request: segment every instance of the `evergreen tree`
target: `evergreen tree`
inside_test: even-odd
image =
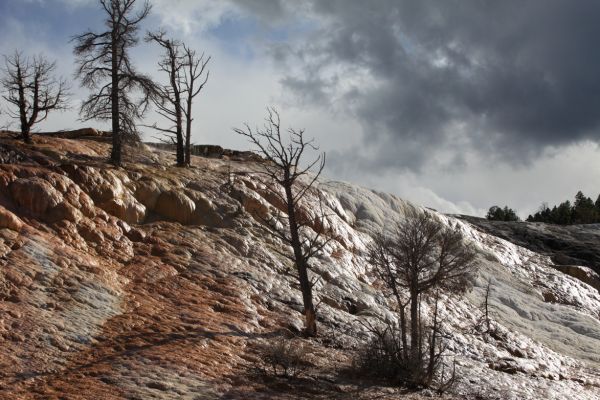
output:
[[[503,220],[503,212],[501,208],[497,206],[492,206],[488,211],[487,216],[486,214],[486,219],[491,220]]]
[[[486,219],[490,220],[501,221],[520,221],[520,220],[515,211],[507,206],[505,206],[502,208],[498,206],[491,206],[486,215]]]
[[[558,206],[556,214],[552,223],[563,225],[567,225],[572,223],[573,215],[573,210],[570,201],[567,200]]]
[[[563,225],[596,223],[600,222],[600,194],[595,202],[590,198],[584,195],[582,191],[578,191],[575,196],[575,200],[573,204],[567,200],[550,209],[546,203],[543,203],[539,210],[533,215],[528,215],[527,222],[540,222]]]
[[[515,211],[515,210],[512,209],[505,206],[503,210],[504,216],[504,221],[520,221],[520,220]]]
[[[591,198],[585,196],[582,191],[578,191],[576,195],[573,210],[573,222],[581,224],[592,223],[596,222],[598,219],[598,213],[596,209],[595,205]]]

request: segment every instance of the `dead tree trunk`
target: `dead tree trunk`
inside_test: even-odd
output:
[[[313,286],[309,274],[309,260],[327,244],[330,238],[323,239],[321,231],[310,238],[302,229],[309,221],[299,220],[299,209],[300,203],[319,177],[325,165],[325,154],[321,154],[306,167],[299,166],[304,152],[311,148],[316,150],[311,141],[305,141],[303,130],[288,129],[290,140],[282,139],[279,114],[274,109],[268,109],[265,128],[253,130],[247,125],[245,130],[235,129],[236,133],[246,136],[258,149],[267,162],[262,164],[268,180],[264,182],[266,187],[270,188],[273,195],[284,203],[287,213],[287,227],[280,227],[281,218],[265,219],[265,226],[271,233],[292,247],[293,254],[289,257],[294,263],[303,298],[303,311],[305,319],[305,336],[317,336],[316,310],[313,297]],[[300,178],[306,175],[315,166],[317,172],[304,184],[300,183]],[[319,218],[324,219],[322,209]]]
[[[204,55],[197,57],[195,52],[179,41],[167,38],[163,31],[155,33],[148,33],[146,40],[156,42],[165,50],[165,54],[158,64],[161,71],[166,72],[169,78],[169,83],[163,87],[155,103],[159,114],[169,121],[172,125],[167,128],[161,128],[155,124],[149,127],[160,132],[168,137],[167,142],[175,143],[177,166],[189,166],[191,162],[191,150],[192,110],[193,101],[203,88],[208,80],[208,70],[205,75],[205,68],[211,57],[204,59]],[[204,75],[203,81],[198,85],[198,80]],[[185,135],[183,123],[185,117]]]
[[[198,57],[197,53],[184,45],[184,50],[187,69],[184,80],[185,84],[185,92],[187,93],[186,106],[184,110],[184,114],[186,119],[185,144],[185,165],[191,165],[191,140],[193,116],[192,115],[192,108],[194,99],[202,90],[205,86],[208,80],[210,72],[206,68],[211,58],[209,55],[206,59],[204,53]],[[202,80],[202,75],[205,78]]]
[[[425,380],[428,386],[432,383],[434,377],[435,371],[439,356],[440,355],[436,353],[437,337],[439,330],[438,313],[439,311],[438,307],[439,303],[439,292],[437,292],[435,296],[435,305],[433,317],[433,322],[430,335],[429,346],[429,357],[426,376]]]
[[[419,296],[418,287],[415,282],[412,281],[410,291],[410,354],[411,362],[416,365],[419,361],[419,356],[420,348],[419,344],[421,339],[420,335],[419,322],[420,318],[419,311]]]
[[[292,189],[292,185],[289,176],[284,176],[283,185],[285,189],[287,204],[288,219],[290,235],[290,240],[294,255],[295,262],[303,300],[305,320],[305,334],[312,337],[317,335],[316,318],[316,313],[313,301],[312,286],[308,274],[308,267],[302,249],[302,244],[299,235],[299,229],[296,217],[296,209]],[[284,172],[285,175],[289,174]]]
[[[94,91],[82,104],[80,112],[84,120],[110,120],[112,128],[112,147],[110,161],[116,165],[120,165],[122,161],[122,144],[125,136],[139,140],[136,121],[143,117],[150,103],[158,93],[158,89],[151,78],[138,72],[133,66],[129,53],[130,49],[138,43],[138,32],[142,21],[148,16],[151,7],[146,1],[138,13],[134,13],[137,0],[99,0],[100,4],[107,16],[106,21],[107,30],[99,33],[89,31],[73,38],[75,44],[74,53],[77,58],[78,66],[76,74],[81,81],[82,85]],[[131,94],[137,90],[140,94],[139,98],[134,99]]]
[[[145,41],[153,41],[159,44],[163,48],[165,53],[162,59],[158,63],[160,70],[167,74],[169,83],[161,88],[159,96],[156,99],[155,104],[158,113],[172,124],[169,128],[161,128],[154,124],[151,128],[164,134],[175,144],[176,150],[176,163],[178,167],[183,167],[186,165],[185,160],[185,147],[183,133],[183,115],[182,94],[184,94],[182,75],[182,70],[185,66],[185,59],[180,50],[181,44],[175,40],[166,38],[166,34],[163,31],[155,33],[148,33]]]
[[[114,29],[111,32],[111,86],[110,90],[111,104],[112,145],[110,160],[113,164],[120,165],[122,158],[122,137],[120,127],[119,89],[119,58],[118,51],[119,43],[117,35]],[[111,16],[111,17],[114,22],[114,16]]]

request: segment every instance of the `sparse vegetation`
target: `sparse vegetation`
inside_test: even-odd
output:
[[[354,360],[354,368],[358,374],[391,382],[403,383],[404,379],[408,373],[406,363],[403,354],[405,348],[401,340],[402,332],[396,324],[388,323],[381,326],[366,325],[368,333],[371,335],[359,349]]]
[[[480,306],[481,314],[474,324],[472,328],[471,333],[483,335],[485,341],[488,336],[495,336],[497,326],[493,318],[492,313],[490,309],[490,297],[493,288],[491,279],[489,279],[485,289],[484,296],[484,300]]]
[[[259,347],[260,359],[257,366],[260,372],[266,375],[276,376],[290,378],[296,378],[306,371],[310,364],[306,361],[308,350],[305,343],[301,339],[280,337],[263,343]]]
[[[353,368],[355,375],[366,377],[389,384],[414,388],[418,388],[422,386],[433,386],[428,376],[430,364],[436,377],[435,387],[440,392],[448,391],[454,383],[456,378],[456,370],[454,365],[446,365],[443,361],[445,350],[443,344],[434,344],[433,329],[425,334],[426,347],[436,351],[432,363],[412,364],[404,355],[404,348],[401,340],[402,332],[398,325],[391,323],[386,323],[379,326],[365,325],[370,336],[358,350],[354,359]],[[436,336],[440,334],[438,324]],[[427,385],[422,382],[429,382]]]

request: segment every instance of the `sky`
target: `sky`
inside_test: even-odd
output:
[[[352,182],[401,197],[444,212],[483,215],[491,205],[511,206],[523,217],[536,211],[543,202],[554,204],[573,197],[579,189],[595,200],[600,192],[600,56],[597,41],[600,34],[600,2],[589,0],[512,0],[494,1],[466,0],[151,0],[152,12],[144,23],[143,31],[162,28],[197,51],[211,56],[209,81],[195,103],[193,141],[238,149],[251,149],[245,139],[233,133],[233,127],[262,125],[267,105],[279,109],[284,127],[303,128],[327,154],[326,178]],[[10,54],[18,49],[30,56],[41,54],[57,62],[57,72],[72,83],[71,110],[53,115],[37,129],[54,130],[90,126],[106,128],[101,122],[79,120],[78,105],[90,93],[76,81],[72,37],[87,30],[102,31],[104,17],[97,0],[0,0],[0,54]],[[136,67],[161,82],[166,82],[156,65],[161,49],[142,41],[131,53]],[[162,122],[159,116],[150,111],[143,123]],[[5,113],[0,116],[0,127],[10,122]],[[153,140],[154,133],[145,129],[145,140]],[[8,106],[0,100],[0,110]]]

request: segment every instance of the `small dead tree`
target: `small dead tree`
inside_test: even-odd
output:
[[[405,383],[420,386],[427,386],[432,382],[440,357],[439,343],[440,323],[438,319],[438,290],[448,290],[456,293],[467,288],[466,277],[474,265],[475,253],[473,249],[464,243],[460,232],[444,226],[427,213],[412,212],[404,220],[398,221],[392,229],[377,236],[369,250],[370,260],[376,273],[396,302],[400,319],[399,333],[401,337],[402,348],[398,361],[409,375]],[[421,304],[423,297],[434,291],[436,292],[433,322],[430,332],[426,334],[422,324],[421,313]],[[409,317],[404,311],[409,305]]]
[[[191,146],[192,112],[193,100],[201,92],[208,80],[209,72],[205,69],[211,57],[205,58],[204,54],[197,56],[195,52],[179,41],[167,38],[164,32],[160,31],[156,33],[148,33],[146,40],[157,42],[164,50],[164,56],[159,62],[159,68],[169,76],[169,83],[161,88],[155,102],[159,114],[173,124],[168,128],[159,128],[156,123],[150,127],[162,133],[176,146],[176,158],[178,166],[191,165]],[[184,134],[184,117],[185,119],[185,139]]]
[[[6,94],[2,96],[13,109],[7,113],[10,118],[18,120],[20,124],[21,137],[27,143],[32,143],[31,132],[34,125],[47,119],[49,112],[56,110],[65,110],[68,106],[68,85],[64,79],[56,79],[53,75],[56,69],[56,63],[49,61],[42,56],[37,56],[30,59],[24,56],[17,50],[12,56],[4,56],[5,66],[0,83]]]
[[[93,91],[89,98],[83,102],[80,112],[84,120],[110,120],[112,124],[112,149],[110,159],[113,164],[120,165],[122,161],[122,144],[124,138],[139,139],[139,134],[136,127],[136,120],[142,118],[151,102],[158,92],[157,87],[149,76],[139,73],[133,66],[129,51],[138,43],[138,33],[141,23],[148,15],[151,8],[148,2],[145,2],[139,11],[135,13],[136,0],[99,0],[101,7],[107,15],[106,22],[107,30],[99,33],[89,31],[73,38],[75,43],[74,52],[78,60],[77,76],[83,85]],[[137,98],[132,97],[132,91],[138,91],[142,95]]]
[[[493,337],[497,332],[497,326],[492,318],[492,314],[490,311],[490,298],[492,291],[492,278],[489,278],[485,289],[483,302],[481,303],[480,308],[481,315],[475,322],[472,327],[471,333],[480,334],[483,336],[484,340],[487,340],[487,336],[489,335]]]
[[[487,284],[486,289],[483,306],[484,310],[484,320],[486,329],[485,332],[487,333],[491,332],[491,322],[489,310],[489,299],[491,291],[491,279],[489,279]]]
[[[321,250],[328,242],[330,238],[323,240],[321,231],[311,236],[302,229],[309,225],[310,221],[300,213],[301,203],[320,175],[325,165],[325,153],[321,154],[305,166],[301,165],[306,151],[319,149],[313,145],[313,140],[306,140],[304,136],[304,130],[288,129],[289,139],[283,139],[281,130],[280,117],[277,111],[272,108],[267,108],[268,114],[264,127],[253,130],[246,124],[245,129],[234,129],[235,132],[248,138],[251,143],[255,145],[259,152],[267,161],[262,164],[264,173],[267,178],[266,187],[271,188],[271,192],[284,206],[287,213],[285,225],[280,224],[279,216],[266,221],[265,225],[271,233],[292,247],[293,255],[285,255],[294,262],[302,294],[305,320],[305,335],[311,337],[317,335],[316,312],[313,296],[313,287],[316,282],[309,278],[309,260]],[[321,208],[321,214],[318,218],[325,219]],[[306,182],[301,182],[303,177],[307,178]],[[313,176],[308,175],[312,170]]]

